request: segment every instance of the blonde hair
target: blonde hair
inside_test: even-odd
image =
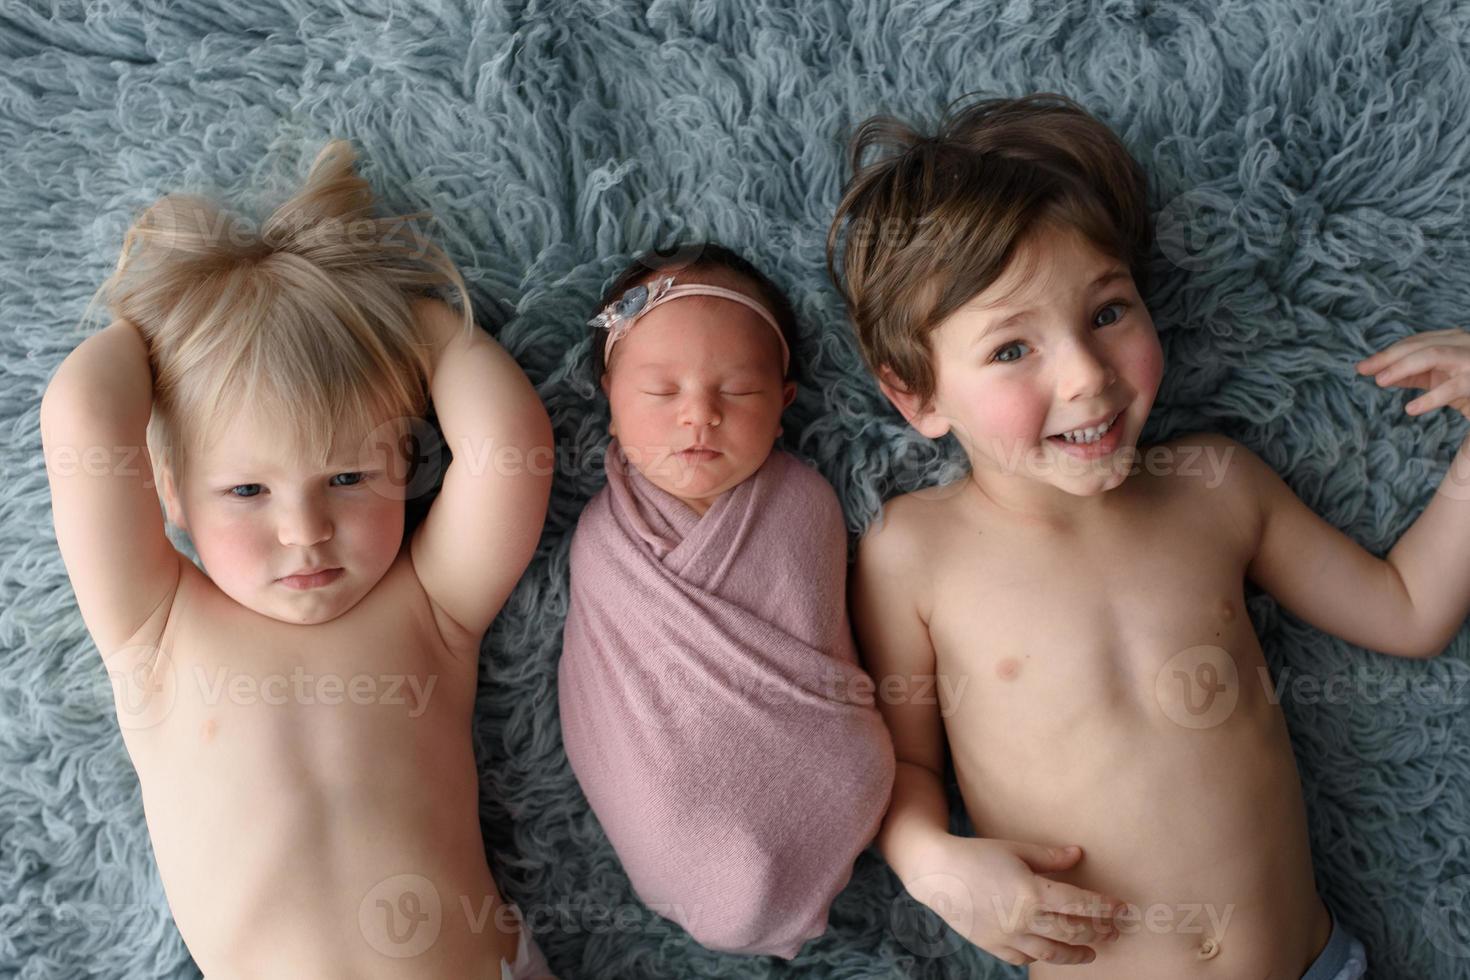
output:
[[[421,416],[426,409],[430,348],[412,316],[411,299],[446,285],[463,312],[465,330],[473,329],[471,303],[463,279],[450,258],[414,226],[431,212],[376,218],[371,187],[355,170],[355,152],[346,140],[331,140],[319,151],[301,188],[258,226],[203,196],[171,193],[147,208],[127,230],[116,269],[89,302],[86,320],[100,299],[112,314],[136,323],[148,346],[155,395],[147,439],[156,472],[161,465],[180,480],[185,447],[208,447],[230,415],[246,405],[261,412],[299,457],[325,466],[338,433],[366,432],[382,422]]]

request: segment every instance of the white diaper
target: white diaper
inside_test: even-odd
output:
[[[508,903],[513,910],[520,929],[517,953],[515,963],[508,963],[502,958],[501,963],[500,980],[555,980],[544,956],[529,932],[517,906],[513,903]]]

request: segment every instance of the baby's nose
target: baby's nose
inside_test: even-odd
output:
[[[683,424],[693,426],[718,425],[720,418],[719,411],[713,400],[702,397],[695,397],[686,401],[681,412]]]

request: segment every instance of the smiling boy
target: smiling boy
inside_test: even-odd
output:
[[[853,173],[829,236],[829,264],[846,300],[863,355],[885,395],[923,436],[955,435],[971,462],[967,479],[894,499],[861,543],[850,596],[861,649],[876,682],[940,675],[939,706],[916,699],[879,699],[895,742],[899,773],[878,845],[909,890],[973,943],[1041,979],[1068,973],[1091,980],[1270,977],[1351,980],[1364,972],[1366,954],[1317,894],[1298,774],[1281,709],[1253,679],[1266,665],[1243,600],[1247,576],[1306,621],[1359,645],[1406,657],[1433,657],[1460,628],[1470,604],[1467,503],[1439,494],[1384,561],[1374,557],[1314,514],[1248,449],[1218,435],[1190,434],[1142,452],[1137,444],[1162,379],[1163,357],[1139,282],[1151,243],[1145,177],[1114,134],[1066,98],[1043,95],[954,107],[929,139],[888,116],[868,120],[852,140]],[[1464,334],[1450,331],[1434,345],[1413,337],[1359,365],[1382,382],[1435,388],[1410,409],[1422,411],[1462,396],[1469,370]],[[949,835],[942,779],[946,741],[976,839]],[[839,278],[836,244],[846,231]]]

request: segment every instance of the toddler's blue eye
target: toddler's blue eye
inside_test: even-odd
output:
[[[1127,307],[1127,303],[1115,302],[1106,306],[1100,311],[1095,319],[1096,326],[1109,326],[1119,321]],[[1109,310],[1117,310],[1116,314],[1106,322],[1097,323],[1097,320],[1102,318]]]
[[[1000,362],[1011,362],[1021,357],[1020,350],[1026,347],[1024,343],[1017,341],[1005,345],[997,350],[993,356],[993,360]],[[1011,356],[1007,356],[1009,352],[1014,352]]]
[[[231,495],[241,499],[248,499],[257,495],[262,485],[256,484],[244,484],[233,487],[227,492]],[[248,493],[236,493],[236,491],[252,489],[256,492]]]
[[[339,477],[350,477],[354,478],[351,483],[343,484],[333,484],[339,486],[354,486],[360,484],[365,478],[365,474],[358,472],[349,472],[335,475],[332,479],[335,480]]]

